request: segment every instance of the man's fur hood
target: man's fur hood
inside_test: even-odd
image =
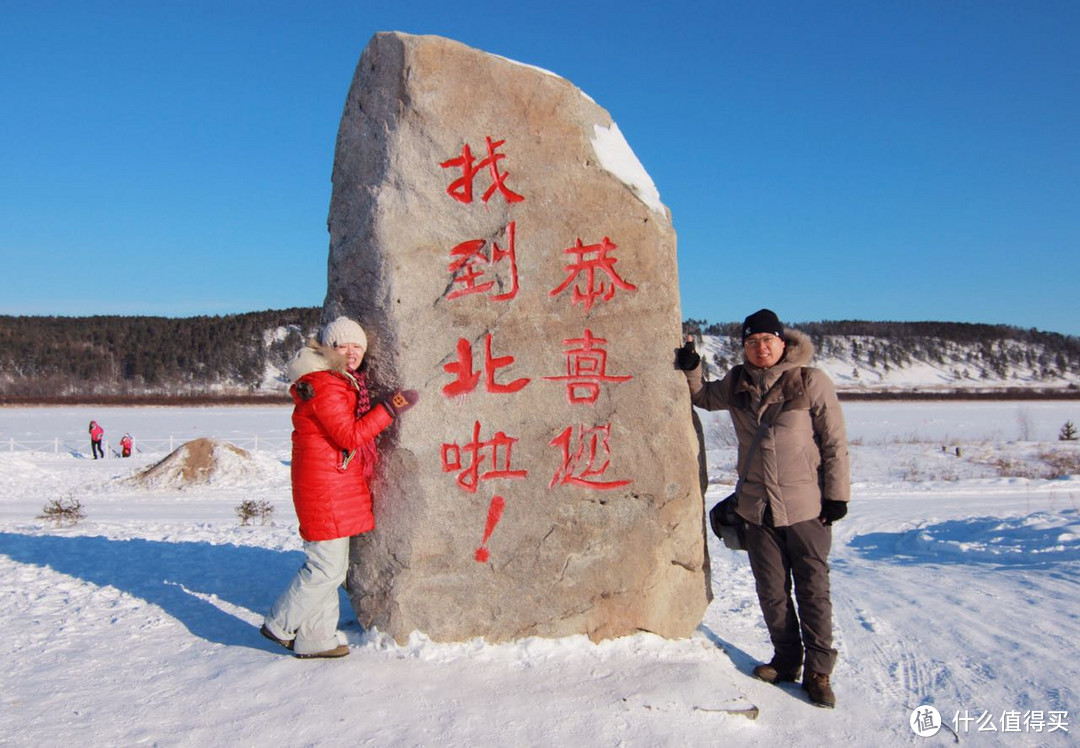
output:
[[[783,361],[793,367],[799,367],[809,365],[815,354],[815,348],[809,336],[796,329],[784,328],[784,337],[786,345]]]
[[[321,343],[312,336],[301,350],[297,352],[289,362],[286,369],[286,374],[291,384],[306,375],[318,371],[335,371],[343,374],[347,372],[346,357],[331,347]]]

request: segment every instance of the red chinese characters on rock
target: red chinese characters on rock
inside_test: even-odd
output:
[[[461,242],[451,249],[449,271],[453,288],[446,296],[448,300],[476,294],[487,294],[490,301],[501,302],[513,300],[519,291],[516,243],[516,220],[506,226],[506,246],[480,238]],[[525,479],[527,471],[511,469],[511,451],[517,440],[499,431],[490,441],[480,442],[480,422],[475,421],[472,441],[464,446],[443,443],[441,454],[443,472],[459,471],[455,481],[464,490],[475,494],[480,481],[498,478]],[[506,184],[509,173],[501,169],[498,163],[507,157],[498,149],[505,144],[504,140],[493,140],[490,136],[485,139],[487,156],[478,162],[474,159],[469,145],[465,143],[460,156],[440,163],[442,169],[459,168],[462,175],[450,183],[445,191],[454,199],[465,204],[472,204],[474,180],[486,167],[491,182],[481,198],[485,204],[498,192],[509,205],[525,199]],[[459,338],[456,348],[457,360],[443,366],[456,380],[441,389],[447,397],[461,396],[473,391],[479,383],[481,373],[473,369],[472,345],[466,338]],[[492,352],[492,335],[488,332],[485,337],[484,376],[486,392],[500,394],[517,392],[529,383],[529,378],[519,378],[505,384],[497,383],[496,371],[514,363],[513,356],[494,356]],[[486,562],[489,557],[487,543],[504,510],[505,498],[494,495],[490,505],[482,542],[473,555],[477,562]],[[491,468],[480,472],[485,459],[490,460]]]
[[[573,427],[568,427],[548,444],[560,448],[562,455],[562,464],[550,481],[549,489],[558,484],[569,484],[599,490],[613,490],[629,484],[630,480],[603,481],[597,479],[605,474],[609,466],[611,423],[601,426],[578,426],[576,444]]]
[[[480,481],[496,479],[525,479],[528,471],[512,469],[512,448],[519,441],[498,430],[492,439],[480,442],[481,423],[477,420],[474,424],[472,439],[468,444],[442,443],[441,458],[443,472],[459,471],[455,481],[465,491],[475,494]],[[490,462],[490,468],[480,472],[485,462]]]
[[[490,554],[487,545],[496,525],[501,517],[505,506],[505,499],[501,496],[497,495],[493,497],[489,507],[488,515],[481,544],[474,553],[475,560],[482,563],[488,561]]]
[[[474,390],[479,381],[480,371],[473,371],[473,356],[471,342],[461,337],[457,344],[457,360],[442,367],[449,373],[457,376],[456,380],[442,388],[443,395],[452,397],[466,394]],[[496,370],[512,365],[515,359],[511,356],[494,357],[492,353],[492,336],[489,332],[485,337],[485,352],[484,363],[485,387],[488,392],[497,394],[517,392],[527,385],[531,380],[527,378],[519,378],[506,384],[500,384],[495,381]]]
[[[510,302],[519,295],[517,221],[510,221],[505,228],[505,240],[474,238],[461,242],[449,250],[447,301],[480,294],[494,302]],[[611,462],[611,422],[603,425],[567,427],[547,444],[561,452],[561,462],[547,487],[570,486],[607,492],[628,485],[633,481],[606,478]],[[500,479],[526,480],[529,471],[513,467],[513,449],[519,440],[498,429],[490,439],[481,440],[481,422],[474,419],[471,440],[464,444],[442,443],[440,456],[442,473],[454,473],[457,486],[467,493],[476,494],[481,482]],[[637,287],[623,279],[615,269],[617,245],[605,235],[599,243],[586,245],[579,236],[574,245],[561,251],[572,259],[563,267],[567,277],[547,295],[554,298],[572,286],[571,305],[581,304],[587,314],[598,301],[611,302],[617,291],[634,292]],[[570,404],[595,406],[604,383],[617,384],[631,380],[634,376],[607,374],[608,341],[586,326],[580,337],[563,339],[566,373],[542,379],[563,383]],[[467,142],[458,156],[439,163],[442,169],[458,169],[461,175],[448,183],[445,194],[466,206],[474,203],[474,187],[487,186],[480,199],[485,204],[498,194],[510,206],[526,199],[509,187],[510,172],[504,168],[506,141],[485,137],[486,156],[476,160]],[[473,345],[466,337],[457,339],[454,359],[442,367],[454,379],[441,388],[445,397],[460,397],[478,390],[482,379],[485,392],[502,395],[518,392],[532,381],[524,376],[505,383],[497,381],[498,371],[514,365],[514,355],[494,356],[492,332],[485,334],[482,368],[474,368]],[[479,562],[489,561],[488,542],[506,507],[506,498],[495,494],[490,503],[482,540],[473,557]]]
[[[507,248],[501,248],[496,242],[490,242],[490,248],[486,254],[484,250],[489,243],[486,239],[473,239],[460,243],[450,250],[451,263],[447,267],[456,288],[447,295],[447,299],[454,299],[466,295],[487,293],[495,287],[497,281],[484,272],[489,269],[493,275],[496,265],[505,262],[509,267],[509,287],[508,291],[488,296],[493,301],[507,301],[516,297],[518,290],[518,273],[515,241],[516,223],[512,221],[506,226],[507,238]]]
[[[487,157],[475,163],[469,144],[464,145],[461,156],[440,163],[441,168],[460,168],[463,176],[451,182],[445,191],[454,199],[466,204],[473,203],[473,182],[476,175],[486,167],[489,171],[491,183],[481,198],[486,204],[497,190],[509,204],[523,201],[524,197],[512,191],[505,183],[509,173],[500,171],[498,162],[506,158],[505,154],[499,153],[498,148],[505,144],[505,140],[493,141],[490,136],[486,137]]]
[[[568,400],[572,404],[594,404],[599,396],[601,382],[623,382],[632,379],[631,375],[612,376],[606,373],[607,352],[603,347],[608,341],[604,338],[595,337],[590,329],[586,328],[581,338],[564,339],[563,345],[575,346],[564,351],[566,358],[566,375],[544,377],[545,380],[565,380]]]
[[[557,296],[574,282],[571,304],[583,303],[586,312],[590,311],[594,303],[598,298],[608,302],[614,297],[616,288],[632,292],[637,288],[620,277],[613,267],[618,259],[608,254],[618,247],[606,235],[599,244],[584,246],[580,238],[576,239],[575,246],[563,250],[563,254],[570,254],[576,256],[576,261],[565,266],[568,275],[563,282],[549,293],[550,297]],[[598,272],[606,275],[609,281],[605,282],[602,278],[598,279]],[[575,283],[584,272],[584,283]]]

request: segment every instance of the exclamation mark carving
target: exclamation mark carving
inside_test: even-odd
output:
[[[476,561],[483,563],[489,559],[489,552],[487,544],[494,530],[496,525],[499,521],[505,505],[505,501],[503,497],[497,495],[492,498],[490,505],[481,546],[476,549],[474,556]]]

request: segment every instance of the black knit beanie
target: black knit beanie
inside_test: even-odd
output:
[[[775,335],[783,340],[783,326],[775,313],[768,309],[762,309],[745,318],[742,329],[742,338],[743,342],[752,335],[762,333],[767,333]]]

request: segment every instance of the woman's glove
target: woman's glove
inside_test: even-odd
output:
[[[685,371],[692,371],[699,366],[701,360],[700,355],[696,352],[694,343],[692,337],[688,336],[688,339],[682,348],[676,349],[676,355],[675,364],[676,368]]]
[[[820,517],[822,521],[826,526],[830,526],[836,521],[844,517],[847,512],[847,502],[826,499],[822,499],[822,509]]]
[[[419,393],[415,390],[397,390],[388,398],[382,403],[392,417],[396,418],[417,403],[419,399]]]

